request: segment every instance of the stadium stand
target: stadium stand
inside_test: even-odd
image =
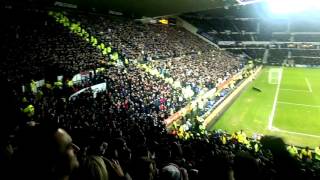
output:
[[[243,130],[229,135],[221,130],[214,132],[207,132],[196,119],[192,119],[195,127],[186,132],[179,125],[169,134],[163,120],[186,105],[187,100],[181,97],[181,90],[173,88],[171,84],[137,67],[132,61],[126,66],[107,65],[101,62],[108,62],[111,58],[102,54],[100,50],[55,21],[46,11],[32,8],[14,9],[1,7],[1,12],[7,16],[0,16],[3,27],[0,31],[2,41],[1,66],[1,77],[5,77],[2,88],[9,90],[1,92],[3,103],[11,111],[1,108],[1,116],[7,120],[11,117],[19,121],[14,125],[2,124],[1,129],[8,129],[1,136],[0,166],[3,171],[1,179],[33,179],[129,179],[137,180],[150,179],[225,179],[318,179],[320,175],[319,170],[319,161],[314,160],[309,148],[298,151],[301,156],[291,157],[283,141],[279,138],[257,135],[252,139],[248,138]],[[80,26],[106,44],[110,43],[117,51],[132,60],[146,56],[152,59],[166,59],[162,61],[148,62],[155,68],[176,80],[180,80],[184,85],[193,84],[211,89],[217,85],[218,79],[224,80],[236,73],[242,68],[241,62],[233,54],[218,50],[184,30],[174,27],[137,24],[130,20],[117,17],[108,17],[93,15],[84,16],[66,12],[66,16],[71,15],[70,19],[80,21]],[[67,84],[73,75],[102,67],[106,70],[101,72],[95,72],[78,85]],[[106,90],[95,94],[89,89],[71,99],[70,95],[85,88],[102,82],[106,84]],[[34,82],[45,78],[45,82],[34,90]],[[181,133],[187,134],[189,138],[178,138]],[[56,78],[63,74],[62,81]]]

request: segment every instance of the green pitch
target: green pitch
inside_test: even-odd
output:
[[[271,67],[267,67],[262,70],[260,74],[243,92],[223,115],[219,119],[211,129],[224,129],[231,133],[243,129],[249,137],[256,132],[266,135],[275,135],[283,137],[288,144],[293,144],[303,146],[310,146],[312,149],[320,144],[320,69]],[[252,87],[256,87],[262,90],[262,92],[253,89]]]

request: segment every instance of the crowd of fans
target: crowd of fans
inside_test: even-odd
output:
[[[265,137],[260,140],[253,141],[250,146],[242,131],[229,137],[223,132],[204,132],[200,134],[197,127],[190,134],[190,139],[182,140],[173,134],[168,133],[163,120],[187,104],[179,89],[175,89],[161,78],[153,76],[134,65],[106,67],[105,71],[90,76],[86,87],[99,82],[106,82],[106,91],[98,92],[95,97],[90,89],[69,100],[71,93],[75,92],[75,87],[66,85],[58,86],[52,85],[50,78],[62,75],[68,77],[85,70],[98,68],[101,61],[109,60],[86,42],[74,35],[46,16],[46,12],[36,10],[16,11],[1,8],[2,12],[13,17],[10,21],[2,15],[1,17],[5,25],[1,32],[4,42],[1,46],[4,50],[1,68],[2,85],[0,94],[4,107],[0,109],[3,119],[1,123],[0,155],[1,179],[120,179],[147,180],[158,179],[162,180],[223,179],[316,179],[320,176],[316,161],[310,161],[309,152],[301,157],[306,164],[302,164],[289,154],[282,140],[278,138]],[[91,17],[87,22],[81,17],[86,26],[93,28],[88,32],[95,33],[132,59],[145,54],[153,58],[182,56],[178,62],[171,60],[153,65],[161,71],[165,70],[169,76],[186,84],[201,84],[211,89],[219,79],[230,76],[239,70],[241,64],[230,55],[212,48],[182,29],[148,25],[137,25],[127,20],[123,20],[100,17],[100,26]],[[29,88],[21,91],[21,84],[27,84],[32,78],[37,79],[46,78],[47,84],[34,91]],[[212,61],[208,60],[213,54]]]
[[[196,87],[212,89],[223,80],[227,79],[236,73],[240,71],[241,65],[240,60],[233,56],[225,52],[223,53],[214,50],[211,52],[209,52],[187,56],[182,57],[178,60],[156,61],[151,63],[152,66],[156,68],[160,72],[166,75],[171,77],[176,80],[181,81],[183,87],[189,85],[194,88]]]
[[[75,74],[88,69],[92,69],[98,66],[100,60],[106,60],[98,50],[85,41],[83,41],[79,38],[70,34],[68,30],[56,25],[53,18],[48,18],[46,10],[35,13],[27,10],[22,14],[15,11],[21,11],[14,9],[3,9],[2,13],[6,14],[0,17],[3,24],[0,35],[2,40],[1,47],[4,53],[1,53],[1,72],[3,76],[7,77],[14,82],[26,83],[32,79],[36,79],[38,80],[44,78],[49,79],[56,78],[57,75],[63,75],[71,77]],[[13,18],[6,18],[9,16]]]
[[[69,15],[80,22],[87,27],[89,32],[105,42],[110,44],[120,52],[125,55],[130,59],[164,59],[172,57],[179,57],[188,54],[195,54],[199,52],[205,52],[215,48],[201,39],[184,29],[179,27],[169,27],[165,25],[144,24],[140,22],[134,21],[121,17],[97,16],[93,15],[84,15],[72,14],[70,13]]]

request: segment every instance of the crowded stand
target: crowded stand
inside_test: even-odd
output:
[[[206,87],[210,89],[217,83],[218,78],[225,78],[226,72],[228,74],[232,74],[240,69],[240,62],[230,54],[228,57],[227,53],[218,53],[215,48],[183,29],[178,27],[169,27],[161,25],[153,25],[130,21],[120,17],[110,18],[102,16],[98,18],[88,16],[78,15],[78,19],[89,27],[96,27],[88,30],[90,32],[96,35],[104,42],[113,46],[130,59],[142,59],[146,60],[159,59],[166,59],[166,61],[157,61],[151,63],[151,67],[155,68],[160,72],[165,72],[174,80],[181,81],[183,87],[186,85],[198,86],[201,84],[209,84],[211,85]],[[211,72],[211,74],[204,74],[210,71],[209,69],[221,70],[217,72]],[[219,54],[218,58],[214,59],[218,61],[211,61],[210,60]],[[230,60],[229,64],[224,64],[226,58]],[[178,58],[178,61],[171,59],[173,58]],[[204,66],[206,66],[207,70],[203,70]],[[198,68],[199,64],[202,68]]]
[[[70,78],[75,74],[84,70],[96,68],[101,60],[106,60],[98,50],[86,42],[75,36],[70,35],[67,29],[63,27],[55,25],[54,19],[48,17],[46,11],[40,11],[36,13],[27,10],[21,15],[15,9],[9,10],[4,8],[2,12],[6,14],[6,16],[1,16],[1,21],[4,25],[1,29],[1,39],[3,39],[3,43],[1,43],[1,49],[5,52],[0,55],[3,60],[1,62],[1,72],[6,77],[14,82],[19,82],[26,83],[32,79],[41,79],[45,77],[51,80],[59,75],[64,75]],[[7,16],[13,17],[8,20]]]
[[[0,30],[3,41],[1,47],[5,51],[1,55],[1,77],[3,84],[0,95],[6,106],[0,109],[3,120],[1,128],[0,157],[1,179],[46,179],[97,179],[158,180],[235,179],[318,179],[320,175],[319,171],[320,153],[319,146],[313,151],[308,147],[297,150],[294,146],[286,146],[282,139],[258,134],[248,138],[243,130],[230,134],[222,130],[207,132],[196,117],[205,113],[204,108],[198,108],[181,120],[191,124],[186,130],[184,124],[173,124],[173,128],[169,131],[164,120],[187,105],[194,97],[185,98],[182,90],[165,79],[170,78],[175,82],[181,82],[181,87],[191,86],[197,95],[202,88],[213,89],[234,75],[241,72],[244,65],[234,54],[218,50],[182,28],[138,23],[122,17],[110,17],[94,15],[79,15],[75,13],[54,13],[36,9],[13,9],[1,8],[1,12],[12,17],[9,21],[5,16],[1,16],[3,26]],[[215,101],[232,91],[232,87],[213,98],[201,102],[212,108]],[[91,72],[77,83],[71,81],[74,75]],[[96,92],[90,86],[104,84],[105,88]],[[141,58],[149,61],[142,65],[137,62]],[[120,59],[112,56],[118,51]],[[79,20],[75,26],[69,23]],[[152,73],[154,68],[160,74]],[[70,22],[64,16],[70,16]]]
[[[103,16],[97,17],[93,15],[79,15],[70,13],[70,16],[79,21],[84,25],[91,28],[88,31],[106,43],[112,44],[120,52],[125,55],[130,59],[164,59],[172,57],[179,57],[183,55],[194,54],[201,52],[207,52],[214,47],[203,41],[186,30],[179,27],[170,27],[161,25],[147,24],[130,20],[122,17],[113,17]]]
[[[150,64],[155,68],[157,68],[159,72],[164,72],[167,76],[171,76],[175,80],[181,81],[182,86],[190,85],[193,89],[197,86],[201,88],[205,87],[209,89],[213,88],[223,80],[221,79],[227,79],[239,71],[241,67],[241,63],[239,59],[232,55],[226,52],[222,53],[214,50],[211,52],[182,57],[177,60],[175,59],[163,61],[155,61]],[[194,92],[199,93],[199,89]],[[213,68],[216,71],[212,71]]]

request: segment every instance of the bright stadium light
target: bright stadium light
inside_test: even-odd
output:
[[[318,0],[265,0],[267,3],[268,8],[272,13],[277,14],[296,14],[301,13],[312,10],[320,10],[320,1]]]
[[[264,0],[235,0],[241,5],[246,5],[256,3],[263,1]]]

